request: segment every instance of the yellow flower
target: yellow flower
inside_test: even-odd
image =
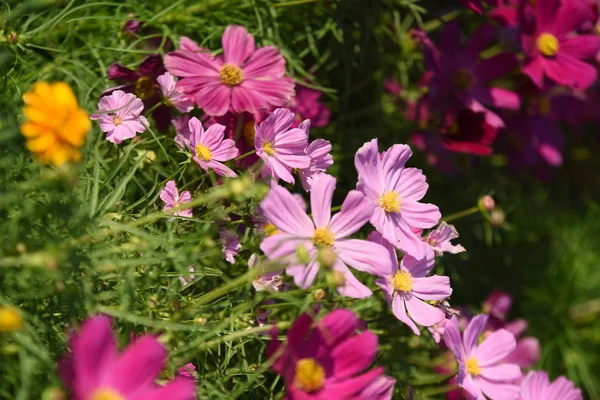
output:
[[[0,332],[10,332],[21,329],[23,325],[23,320],[18,310],[12,307],[8,306],[0,306]]]
[[[91,123],[88,114],[78,106],[77,100],[70,86],[62,82],[49,83],[45,82],[39,82],[34,85],[33,89],[23,95],[25,106],[23,111],[27,121],[21,125],[21,133],[25,136],[29,150],[36,155],[40,162],[52,164],[58,166],[68,161],[78,161],[82,158],[80,150],[85,141],[87,133],[91,127]]]

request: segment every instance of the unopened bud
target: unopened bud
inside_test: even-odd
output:
[[[19,254],[24,254],[27,250],[27,248],[25,244],[20,242],[16,244],[16,249]]]
[[[328,280],[332,285],[336,287],[340,287],[345,285],[346,281],[345,277],[342,272],[335,270],[328,275]]]
[[[303,245],[299,245],[296,249],[296,256],[298,260],[301,264],[308,264],[310,261],[310,256],[308,252],[304,246]]]
[[[317,259],[320,265],[326,268],[331,268],[334,266],[336,259],[336,254],[334,250],[330,247],[323,247],[318,250]]]
[[[494,209],[490,214],[490,222],[493,226],[497,227],[501,227],[505,222],[505,212],[500,209]]]
[[[207,319],[203,317],[199,317],[197,318],[196,318],[195,322],[199,325],[203,326],[206,325],[207,321]]]
[[[326,295],[326,294],[325,290],[321,289],[317,289],[314,293],[314,298],[319,301],[324,299]]]
[[[45,391],[42,395],[42,400],[67,400],[67,397],[65,393],[62,389],[58,388],[54,387],[56,388],[50,388]]]
[[[14,45],[17,44],[17,43],[19,39],[18,35],[14,30],[7,35],[8,42]]]
[[[493,198],[489,195],[485,195],[480,198],[479,203],[480,207],[485,210],[489,212],[491,212],[496,207],[495,202]]]
[[[155,162],[157,157],[156,153],[152,150],[151,150],[147,152],[143,161],[143,163],[147,165],[151,165]]]

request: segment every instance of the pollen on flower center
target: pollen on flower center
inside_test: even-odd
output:
[[[149,98],[154,94],[155,88],[150,78],[146,77],[140,77],[135,83],[134,92],[140,99],[145,100]]]
[[[230,87],[236,86],[242,83],[243,79],[243,72],[241,68],[237,66],[232,64],[226,63],[221,68],[220,72],[219,72],[221,80],[225,84]]]
[[[114,116],[113,117],[113,124],[116,126],[120,125],[121,123],[122,125],[123,119],[116,115]]]
[[[400,270],[393,276],[392,281],[394,287],[397,291],[406,293],[413,289],[413,277],[408,271]]]
[[[196,156],[205,162],[207,162],[211,160],[212,159],[212,155],[210,149],[201,144],[198,144],[195,148]]]
[[[313,237],[313,243],[318,246],[332,246],[335,241],[335,237],[334,233],[329,230],[329,229],[325,227],[323,228],[319,228],[315,229]]]
[[[306,392],[315,392],[319,390],[323,387],[325,380],[325,369],[313,358],[303,358],[297,362],[294,380],[294,385],[298,388]]]
[[[553,35],[549,33],[543,33],[537,38],[536,43],[537,47],[541,54],[547,57],[552,57],[556,55],[560,49],[560,45],[558,39]]]
[[[275,154],[275,150],[272,142],[267,142],[263,144],[263,150],[268,156],[272,156]]]
[[[475,80],[472,73],[468,69],[464,68],[458,68],[454,73],[452,77],[452,81],[456,88],[463,90],[469,90],[473,85]]]
[[[477,376],[481,374],[481,370],[478,364],[478,361],[473,357],[466,360],[466,368],[468,373],[473,376]]]
[[[278,233],[279,233],[279,231],[277,227],[274,224],[270,223],[266,223],[264,226],[264,231],[267,236],[272,236]]]
[[[254,127],[254,121],[247,121],[243,126],[242,130],[242,134],[246,142],[249,146],[254,146],[254,144],[256,133]]]
[[[126,398],[113,389],[107,388],[102,388],[93,392],[91,396],[91,400],[126,400]]]
[[[396,213],[400,211],[401,205],[402,203],[398,193],[393,191],[389,191],[384,194],[379,198],[378,203],[385,211],[387,213]]]

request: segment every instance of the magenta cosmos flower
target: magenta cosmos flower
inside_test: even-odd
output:
[[[175,181],[171,180],[166,183],[166,185],[160,193],[160,197],[163,202],[165,202],[164,210],[167,211],[171,209],[187,203],[191,202],[192,198],[189,191],[184,191],[180,194],[176,186]],[[192,216],[192,209],[185,209],[180,211],[173,213],[174,216],[179,216],[191,218]]]
[[[205,172],[212,168],[219,176],[237,177],[237,174],[222,163],[233,159],[238,156],[239,152],[235,146],[235,142],[230,139],[224,139],[225,126],[218,124],[213,124],[205,131],[200,121],[196,117],[192,117],[188,124],[190,135],[186,143],[190,148],[192,152],[193,158]]]
[[[590,15],[590,10],[586,1],[538,0],[535,4],[535,26],[531,31],[521,36],[522,45],[527,57],[523,72],[529,76],[536,85],[540,88],[544,86],[544,75],[559,84],[567,86],[580,90],[586,90],[595,82],[597,74],[596,67],[581,61],[594,57],[600,49],[600,38],[595,34],[583,35],[578,35],[574,33]]]
[[[444,341],[454,354],[458,362],[459,370],[456,383],[477,400],[484,400],[488,398],[494,400],[517,400],[519,393],[519,388],[513,382],[521,377],[521,371],[518,365],[503,362],[506,356],[516,348],[516,342],[514,336],[502,328],[491,333],[478,345],[478,339],[484,331],[487,323],[488,316],[482,314],[473,318],[464,331],[462,341],[458,325],[458,319],[454,316],[446,325],[444,335]]]
[[[285,76],[285,60],[276,47],[268,46],[257,49],[253,38],[243,26],[231,25],[226,28],[222,39],[223,55],[214,57],[207,52],[191,50],[190,46],[165,55],[165,64],[168,71],[181,78],[177,86],[182,92],[195,100],[196,104],[210,116],[219,116],[231,111],[235,113],[247,112],[256,113],[261,110],[285,105],[294,96],[294,82]]]
[[[392,269],[392,261],[389,253],[385,247],[379,244],[347,237],[356,232],[367,222],[373,211],[373,207],[359,191],[350,191],[342,205],[341,212],[331,217],[332,198],[337,179],[327,174],[321,173],[314,177],[310,193],[312,220],[298,203],[290,192],[280,186],[274,185],[260,205],[263,215],[277,228],[278,232],[264,239],[260,246],[262,251],[271,259],[278,260],[287,265],[286,274],[293,276],[296,284],[305,290],[312,284],[321,266],[322,254],[330,254],[330,267],[343,276],[343,281],[337,290],[344,296],[359,298],[367,297],[372,294],[371,290],[356,279],[346,265],[377,276]],[[308,260],[299,260],[298,249],[303,248]]]
[[[307,146],[305,153],[310,157],[311,161],[309,167],[297,170],[303,187],[307,191],[309,191],[311,186],[313,177],[317,174],[324,172],[334,163],[332,155],[330,153],[332,149],[332,145],[329,141],[322,139],[316,139]]]
[[[168,71],[166,73],[158,77],[157,81],[160,86],[164,100],[169,105],[173,105],[179,112],[186,113],[192,111],[194,107],[194,102],[176,89],[176,80]]]
[[[442,256],[446,252],[452,254],[458,254],[467,250],[460,244],[455,245],[450,242],[459,237],[458,233],[455,227],[444,222],[442,222],[433,230],[429,232],[425,239],[426,242],[430,244],[433,250],[437,256]]]
[[[392,260],[392,268],[379,276],[382,277],[375,282],[383,289],[383,293],[395,316],[401,321],[410,327],[414,334],[420,335],[420,331],[415,322],[420,325],[430,327],[445,319],[445,315],[442,310],[427,303],[427,301],[437,301],[444,300],[452,294],[449,277],[436,275],[428,276],[434,266],[434,256],[432,251],[420,261],[408,255],[403,256],[399,266],[395,248],[378,232],[374,232],[369,236],[370,240],[385,246],[389,252]]]
[[[89,117],[93,120],[98,120],[102,131],[107,133],[106,139],[111,142],[117,144],[121,143],[123,140],[135,137],[137,133],[141,133],[145,131],[148,125],[147,119],[141,114],[144,107],[142,101],[133,94],[123,92],[125,91],[117,90],[108,95],[101,98],[98,104],[98,110]]]
[[[292,128],[296,116],[287,109],[279,108],[269,115],[267,119],[260,124],[255,126],[255,137],[254,142],[257,154],[265,163],[260,174],[265,178],[270,177],[273,184],[279,179],[292,184],[296,182],[290,171],[295,168],[304,169],[311,167],[311,158],[305,153],[309,133],[310,121],[306,120],[297,128]]]
[[[323,92],[297,84],[296,83],[295,90],[296,93],[290,105],[290,108],[303,119],[310,119],[312,127],[319,128],[326,127],[329,123],[330,117],[330,112],[326,105],[320,101]]]
[[[270,357],[277,357],[272,368],[286,380],[287,399],[318,400],[326,400],[349,399],[353,400],[373,398],[359,395],[365,391],[378,389],[376,388],[368,389],[383,376],[383,368],[380,367],[364,372],[376,359],[378,343],[377,335],[369,331],[356,333],[359,329],[359,319],[349,310],[339,309],[331,312],[316,324],[307,313],[298,317],[288,332],[285,346],[275,340],[270,343],[267,352]]]
[[[383,153],[379,153],[377,139],[373,139],[362,146],[355,155],[355,165],[359,175],[357,189],[363,193],[376,208],[370,219],[371,224],[389,241],[405,253],[417,259],[423,259],[429,250],[429,246],[412,230],[431,228],[439,222],[441,215],[437,206],[418,202],[424,197],[428,187],[425,177],[419,168],[405,168],[405,164],[412,154],[409,146],[396,144]]]
[[[167,356],[166,348],[153,336],[149,335],[141,337],[127,347],[123,353],[119,354],[116,341],[111,331],[110,318],[100,316],[90,318],[84,322],[79,332],[70,339],[71,353],[67,355],[60,365],[60,373],[74,400],[102,399],[107,400],[161,400],[167,398],[171,400],[195,400],[195,386],[193,381],[188,379],[177,379],[164,386],[159,386],[155,382],[160,372],[164,367]]]
[[[554,382],[550,382],[548,375],[545,371],[530,371],[522,382],[521,389],[521,394],[518,400],[583,400],[581,390],[575,387],[573,383],[563,376],[557,378]]]

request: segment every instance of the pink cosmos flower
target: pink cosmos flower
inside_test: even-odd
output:
[[[519,400],[583,400],[581,390],[575,387],[573,383],[563,376],[557,378],[554,382],[550,382],[548,375],[545,371],[530,371],[522,382]]]
[[[257,278],[252,282],[253,286],[256,291],[285,291],[289,290],[289,284],[283,281],[283,277],[281,275],[281,271],[276,271],[262,275]],[[258,254],[254,253],[250,257],[248,261],[248,267],[253,268],[259,264],[260,260]]]
[[[183,191],[180,195],[176,186],[175,181],[171,180],[166,183],[166,184],[160,194],[160,197],[163,202],[165,202],[164,210],[166,211],[184,204],[191,202],[192,198],[189,191]],[[179,216],[191,218],[192,216],[192,209],[185,209],[180,211],[173,213],[174,216]]]
[[[235,257],[239,252],[242,249],[236,234],[226,229],[221,229],[219,233],[220,238],[223,246],[223,253],[226,261],[232,264],[236,263],[235,262]]]
[[[163,96],[167,103],[173,105],[179,112],[186,113],[192,111],[194,107],[194,102],[176,89],[176,81],[174,77],[168,71],[166,73],[158,77],[157,81],[160,86]]]
[[[273,340],[267,350],[269,357],[277,357],[272,368],[285,379],[287,398],[309,400],[368,399],[359,394],[377,389],[372,387],[384,373],[382,367],[364,371],[375,361],[378,344],[377,336],[369,331],[357,333],[359,326],[358,318],[349,310],[338,309],[331,312],[316,324],[307,313],[298,317],[288,332],[285,346],[275,340],[277,331],[272,332]]]
[[[462,341],[458,325],[458,320],[454,315],[445,327],[444,342],[454,354],[458,362],[459,370],[456,383],[477,400],[485,400],[486,396],[493,400],[517,400],[520,388],[512,383],[521,377],[521,371],[518,365],[503,362],[504,358],[516,348],[516,342],[514,336],[509,332],[503,329],[492,332],[478,345],[478,340],[485,329],[488,317],[482,313],[472,319],[463,334]]]
[[[119,355],[116,341],[111,331],[109,318],[101,316],[86,319],[78,333],[74,335],[70,341],[71,353],[66,356],[61,363],[59,369],[62,378],[71,393],[73,400],[106,399],[149,400],[161,400],[167,398],[173,400],[195,400],[195,383],[187,379],[177,379],[164,386],[158,385],[154,382],[165,365],[167,352],[164,346],[152,335],[143,336],[132,343]]]
[[[425,240],[428,244],[429,243],[437,256],[442,256],[444,252],[452,254],[456,254],[467,251],[462,245],[453,245],[450,241],[459,237],[458,233],[453,225],[450,225],[445,222],[441,222],[437,228],[429,232]]]
[[[190,274],[186,276],[179,276],[179,278],[178,278],[182,285],[185,286],[193,282],[196,276],[192,275],[195,271],[195,268],[192,266],[190,266],[187,271]]]
[[[423,260],[417,260],[408,255],[404,256],[398,266],[396,250],[379,232],[374,232],[369,236],[369,240],[382,245],[386,247],[392,260],[392,268],[379,275],[381,278],[376,280],[376,284],[383,289],[383,293],[395,316],[401,321],[410,327],[415,335],[420,335],[420,331],[415,322],[420,325],[430,327],[445,319],[445,313],[439,308],[430,305],[425,301],[439,301],[445,299],[452,294],[449,277],[436,275],[428,276],[434,265],[435,260],[432,251]]]
[[[219,116],[231,111],[235,113],[247,112],[255,113],[261,110],[285,105],[294,96],[294,84],[292,80],[285,77],[285,60],[276,47],[268,46],[257,49],[253,38],[243,26],[231,25],[226,28],[222,38],[223,54],[215,57],[194,47],[187,46],[165,55],[165,65],[168,71],[181,78],[176,87],[195,101],[199,108],[204,109],[205,113],[212,116]]]
[[[356,279],[347,266],[376,275],[380,275],[392,269],[392,260],[386,248],[380,244],[356,239],[349,239],[348,236],[359,230],[368,220],[373,211],[373,207],[359,191],[350,191],[343,203],[340,212],[332,217],[331,212],[332,198],[336,183],[336,179],[328,174],[322,173],[314,176],[310,194],[312,220],[298,203],[290,192],[280,186],[274,185],[260,205],[263,215],[278,229],[278,233],[264,239],[260,246],[262,251],[272,260],[279,260],[287,266],[286,273],[293,276],[296,284],[304,289],[308,288],[314,280],[321,266],[319,254],[328,254],[333,271],[344,277],[338,290],[344,296],[359,298],[367,297],[372,294],[371,290]],[[298,258],[298,248],[303,248],[302,252],[306,255],[307,263]]]
[[[405,164],[412,154],[409,146],[396,144],[383,153],[379,153],[377,139],[373,139],[362,146],[355,155],[355,165],[359,175],[357,187],[376,208],[370,219],[371,224],[388,240],[405,253],[417,259],[423,259],[431,248],[412,230],[431,228],[439,222],[441,215],[437,206],[430,204],[420,203],[428,188],[425,177],[419,168],[405,168]]]
[[[305,169],[311,166],[311,158],[304,152],[307,146],[308,132],[310,125],[310,121],[306,120],[297,128],[292,128],[296,116],[287,109],[279,108],[269,115],[267,119],[260,124],[255,126],[255,142],[256,153],[265,163],[261,173],[264,178],[270,177],[273,184],[279,179],[292,184],[296,181],[290,172],[294,168]]]
[[[581,60],[594,58],[600,48],[600,38],[595,34],[579,35],[573,34],[590,16],[589,6],[583,1],[540,0],[535,3],[535,13],[534,26],[521,36],[522,45],[527,58],[523,70],[539,88],[544,87],[544,76],[559,84],[567,86],[580,90],[587,90],[596,80],[597,74],[596,67]]]
[[[102,131],[107,133],[106,139],[111,142],[117,144],[121,143],[123,140],[135,137],[137,133],[142,133],[147,129],[148,123],[147,119],[141,114],[144,107],[142,101],[133,94],[124,92],[120,90],[116,90],[109,95],[102,97],[98,104],[98,110],[89,117],[93,120],[98,120]]]
[[[213,124],[205,131],[200,121],[195,117],[190,119],[188,126],[190,133],[189,141],[188,145],[192,152],[193,158],[200,166],[203,170],[208,171],[211,167],[219,176],[237,177],[237,174],[222,163],[237,158],[239,152],[234,141],[230,139],[224,139],[224,134],[225,126],[218,124]]]
[[[298,172],[303,188],[307,191],[309,191],[312,183],[313,176],[319,173],[324,172],[334,163],[332,155],[330,153],[332,149],[331,143],[329,141],[322,139],[316,139],[307,146],[305,153],[310,157],[311,161],[309,167],[301,169]]]

